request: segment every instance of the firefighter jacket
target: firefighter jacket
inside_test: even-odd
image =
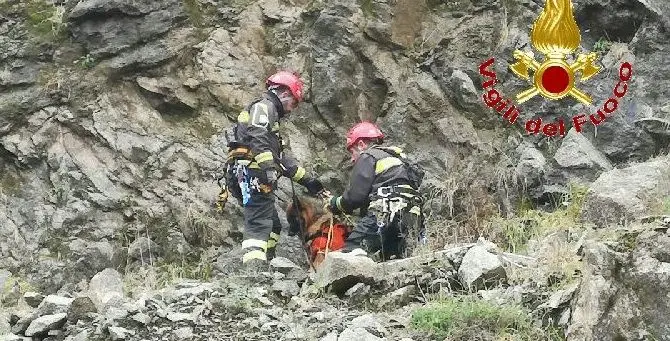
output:
[[[302,184],[307,180],[305,176],[305,169],[299,166],[295,159],[283,152],[283,144],[279,130],[279,119],[285,115],[282,105],[277,96],[270,92],[265,92],[261,99],[253,102],[240,113],[237,120],[236,139],[243,145],[249,148],[250,169],[259,169],[265,171],[275,169],[280,174]]]
[[[405,157],[400,148],[396,147],[382,147],[373,145],[361,154],[355,162],[349,184],[342,196],[336,197],[331,201],[331,210],[349,213],[356,209],[367,209],[371,199],[377,192],[379,188],[398,185],[409,186],[410,183],[406,168],[402,167],[403,163],[400,159],[384,151],[386,148],[394,150],[403,157]]]

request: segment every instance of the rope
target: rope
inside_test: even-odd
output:
[[[330,226],[328,232],[326,247],[324,258],[325,256],[326,258],[331,247],[332,237],[334,221],[333,215],[331,213],[330,218]]]

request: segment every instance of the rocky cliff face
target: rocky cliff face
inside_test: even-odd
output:
[[[479,64],[494,56],[499,88],[508,98],[527,87],[508,70],[514,49],[529,51],[529,26],[543,8],[544,1],[423,1],[348,0],[326,1],[103,0],[5,0],[0,5],[0,235],[0,268],[31,283],[45,294],[71,289],[106,268],[130,269],[149,262],[153,264],[190,263],[201,259],[206,248],[237,246],[241,229],[240,208],[231,202],[221,215],[211,205],[219,190],[212,177],[218,172],[225,154],[217,134],[231,123],[241,108],[262,91],[263,78],[278,68],[289,67],[301,73],[307,85],[307,100],[283,127],[294,154],[336,192],[345,186],[349,159],[341,145],[346,128],[360,119],[375,119],[389,136],[389,142],[405,147],[429,172],[425,192],[428,197],[429,229],[434,245],[471,238],[484,218],[499,211],[511,214],[523,197],[537,204],[552,203],[556,196],[567,192],[567,182],[596,183],[584,208],[586,220],[614,222],[631,221],[656,209],[668,192],[662,159],[642,168],[646,177],[638,182],[635,169],[625,173],[634,178],[621,187],[619,173],[602,174],[667,152],[670,139],[669,75],[665,66],[670,10],[664,0],[610,1],[574,0],[584,50],[600,52],[603,71],[587,83],[587,91],[595,98],[592,107],[569,100],[551,102],[536,98],[524,104],[521,119],[513,126],[483,104]],[[633,79],[616,112],[597,128],[550,139],[526,134],[522,123],[531,118],[570,118],[578,113],[594,113],[611,94],[622,61],[633,64]],[[598,209],[613,202],[623,208],[610,213]],[[612,186],[620,188],[626,199],[607,194]],[[283,180],[280,199],[290,195],[289,183]],[[639,194],[653,188],[655,201]]]

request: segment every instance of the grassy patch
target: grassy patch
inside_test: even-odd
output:
[[[361,0],[361,4],[360,5],[364,15],[367,17],[372,17],[375,15],[375,11],[374,7],[373,0]]]
[[[516,306],[498,305],[486,301],[469,298],[451,298],[432,303],[425,307],[420,308],[414,311],[411,318],[411,324],[413,328],[427,332],[437,337],[449,340],[562,340],[556,332],[545,330],[534,326],[529,314],[521,308]]]
[[[489,228],[494,234],[494,240],[509,251],[517,253],[525,251],[528,241],[534,238],[542,237],[559,230],[568,230],[580,225],[581,209],[585,199],[588,188],[580,185],[570,184],[570,191],[559,204],[559,208],[551,212],[546,212],[539,210],[533,209],[526,203],[521,205],[519,215],[510,218],[496,217],[492,218],[489,222]]]
[[[205,18],[204,17],[203,11],[200,6],[199,0],[183,0],[184,7],[189,16],[189,18],[193,26],[198,27],[202,27],[204,23]]]
[[[25,293],[29,291],[35,291],[34,286],[25,280],[19,277],[14,276],[10,276],[5,282],[3,287],[0,290],[0,307],[8,307],[15,306],[23,295]]]
[[[530,253],[536,261],[536,265],[529,267],[511,267],[507,269],[511,282],[522,283],[530,281],[539,285],[551,287],[561,286],[572,282],[579,277],[582,269],[582,264],[579,257],[575,251],[577,241],[586,229],[584,225],[580,223],[581,210],[588,188],[577,185],[570,185],[570,192],[557,203],[559,207],[552,212],[547,212],[528,207],[520,211],[518,215],[510,218],[496,217],[489,221],[492,240],[498,245],[510,252],[517,253]]]
[[[222,236],[220,229],[220,224],[211,210],[202,211],[191,204],[184,212],[181,212],[177,217],[178,227],[184,236],[185,239],[192,245],[207,247],[218,244]]]
[[[480,236],[489,237],[486,222],[488,218],[499,213],[496,200],[482,185],[475,180],[463,179],[456,175],[437,184],[427,184],[426,204],[423,206],[426,210],[426,231],[428,235],[428,241],[432,248],[441,249],[444,245],[475,241]],[[444,219],[445,215],[449,219]]]
[[[181,261],[170,261],[164,260],[160,261],[155,264],[147,264],[131,271],[126,271],[124,278],[124,291],[132,297],[134,293],[146,291],[153,291],[169,286],[187,279],[206,282],[211,280],[213,270],[212,263],[210,260],[213,256],[213,249],[204,251],[197,258],[182,258]]]
[[[649,207],[648,212],[653,215],[670,215],[670,196],[658,196],[650,195],[648,199],[646,199],[646,203]]]
[[[63,5],[57,6],[42,0],[29,0],[25,5],[24,14],[28,28],[34,36],[44,41],[60,41],[66,37],[66,30],[67,24],[64,19],[65,9]]]
[[[605,38],[601,37],[599,40],[594,43],[593,50],[595,52],[602,54],[606,53],[610,49],[613,44],[612,42]]]

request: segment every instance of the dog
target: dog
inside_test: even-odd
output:
[[[313,267],[317,269],[323,261],[327,252],[337,251],[343,248],[346,239],[351,232],[352,227],[348,226],[330,212],[325,209],[322,202],[317,198],[303,197],[296,200],[297,206],[292,203],[288,205],[286,213],[289,224],[292,231],[301,231],[301,238],[302,243],[308,248],[309,254],[309,259]],[[301,228],[305,229],[304,233]]]

